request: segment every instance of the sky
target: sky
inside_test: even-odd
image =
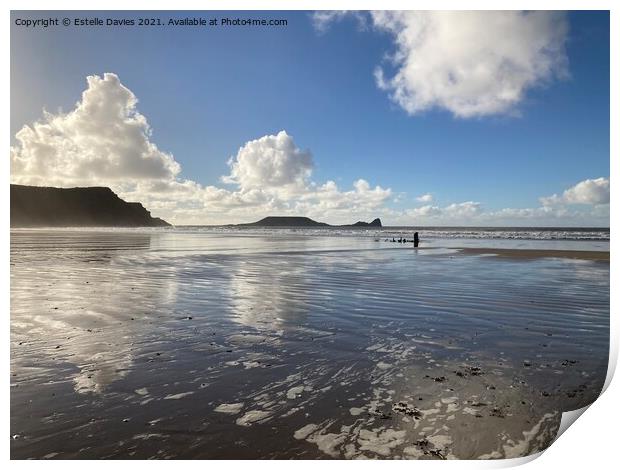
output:
[[[165,12],[148,14],[163,20],[188,17],[286,19],[286,26],[19,27],[16,20],[56,17],[141,18],[144,12],[12,12],[11,31],[11,179],[13,183],[64,187],[108,185],[124,199],[141,202],[154,214],[176,224],[214,224],[250,222],[268,215],[300,215],[331,223],[349,223],[381,217],[384,225],[554,226],[609,226],[609,16],[607,12]]]

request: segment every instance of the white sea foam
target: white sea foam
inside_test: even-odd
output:
[[[181,399],[187,396],[194,394],[193,390],[189,392],[187,392],[181,393],[168,395],[164,397],[164,400],[176,400]]]
[[[268,419],[272,414],[271,412],[262,410],[253,410],[246,413],[241,417],[236,420],[236,424],[243,426],[250,426],[255,423],[262,422]]]
[[[213,410],[216,412],[228,414],[237,414],[240,412],[244,405],[243,403],[224,403],[219,405]]]

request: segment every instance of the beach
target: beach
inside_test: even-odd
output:
[[[606,378],[609,347],[609,241],[604,239],[537,240],[502,237],[479,240],[472,236],[427,240],[417,250],[409,243],[391,243],[392,233],[308,231],[165,229],[11,230],[11,458],[16,459],[146,458],[423,459],[493,459],[525,456],[544,449],[554,440],[563,411],[585,407],[596,399]]]

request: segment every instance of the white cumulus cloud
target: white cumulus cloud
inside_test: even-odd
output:
[[[102,76],[87,76],[88,87],[82,94],[82,98],[72,112],[55,114],[45,113],[42,120],[23,127],[15,136],[18,143],[10,152],[12,182],[40,185],[94,185],[113,182],[174,179],[180,171],[180,166],[170,154],[161,151],[150,139],[151,131],[145,117],[136,110],[137,99],[131,91],[122,85],[115,74],[107,73]]]
[[[375,11],[370,13],[374,28],[392,35],[395,49],[389,59],[395,71],[391,75],[379,66],[374,72],[379,87],[389,93],[390,98],[411,115],[435,108],[447,110],[457,117],[466,118],[503,114],[515,114],[529,89],[548,83],[556,77],[565,77],[568,73],[565,46],[569,24],[564,13],[549,11],[520,12],[516,11]],[[330,16],[324,11],[315,16],[315,24],[323,31],[329,22],[342,17],[342,11]]]
[[[574,186],[564,191],[562,195],[553,194],[552,196],[539,198],[542,206],[549,206],[561,204],[575,204],[596,205],[609,204],[610,200],[610,183],[608,178],[600,177],[595,179],[587,179],[578,183]]]
[[[244,190],[260,188],[267,188],[297,191],[306,187],[314,166],[311,152],[300,150],[295,144],[292,137],[283,130],[276,135],[267,135],[255,140],[250,141],[240,148],[235,158],[229,159],[229,165],[231,169],[231,174],[222,178],[225,183],[234,183]]]

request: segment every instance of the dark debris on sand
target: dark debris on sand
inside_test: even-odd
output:
[[[393,412],[404,414],[412,417],[417,420],[421,419],[423,417],[423,413],[415,406],[410,406],[405,402],[401,401],[396,403],[393,403],[392,408]]]
[[[425,378],[429,378],[436,382],[443,382],[447,380],[445,376],[443,376],[433,377],[429,375],[425,375]]]
[[[490,416],[501,418],[505,418],[506,417],[505,413],[503,409],[499,407],[493,407],[490,413]]]
[[[481,368],[477,366],[461,366],[461,370],[454,370],[453,373],[457,376],[463,378],[470,376],[481,376],[484,374]]]
[[[374,409],[376,410],[370,410],[370,414],[374,415],[380,418],[380,419],[384,419],[386,420],[388,419],[392,419],[392,415],[389,413],[388,413],[378,410]]]
[[[415,443],[416,447],[424,453],[424,455],[430,456],[442,460],[446,460],[446,456],[444,455],[442,450],[440,449],[431,448],[432,444],[425,438],[421,438],[423,439],[418,439]]]

